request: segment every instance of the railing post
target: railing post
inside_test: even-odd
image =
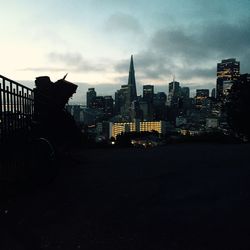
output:
[[[2,85],[0,82],[0,142],[1,144],[3,137],[2,139],[3,133],[3,109],[2,96],[3,94],[2,89]]]

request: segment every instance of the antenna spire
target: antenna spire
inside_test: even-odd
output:
[[[68,72],[63,78],[63,80],[65,80],[68,74]]]

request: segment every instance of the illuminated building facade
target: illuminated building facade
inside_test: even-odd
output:
[[[160,134],[165,134],[165,123],[164,121],[160,121],[144,122],[137,121],[133,122],[115,123],[111,123],[111,132],[110,137],[112,137],[116,138],[117,136],[118,135],[122,133],[137,132],[150,132],[155,131],[159,133]]]
[[[199,108],[203,107],[205,104],[208,97],[209,99],[209,89],[197,89],[196,92],[195,103],[196,101],[196,107]]]
[[[116,137],[116,136],[122,133],[131,132],[137,132],[136,126],[136,122],[125,122],[123,123],[114,123],[112,124],[111,122],[111,137],[117,138]]]
[[[230,89],[233,84],[233,83],[237,81],[240,75],[240,62],[233,58],[230,59],[222,60],[222,62],[217,64],[217,80],[216,91],[217,99],[219,100],[223,100],[228,90],[229,89]]]
[[[160,134],[165,134],[165,122],[161,121],[152,121],[148,122],[140,122],[140,132],[150,132],[155,131],[159,133]]]

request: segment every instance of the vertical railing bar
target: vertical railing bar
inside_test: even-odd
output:
[[[24,118],[25,124],[25,129],[27,129],[28,125],[28,121],[27,116],[28,118],[27,113],[27,91],[25,88],[24,99],[24,106],[25,104],[24,110],[24,114],[25,120]]]
[[[17,126],[17,113],[16,109],[17,111],[16,106],[16,89],[13,89],[13,99],[14,111],[13,109],[14,113],[14,129],[16,132]]]
[[[22,129],[26,128],[25,127],[25,121],[24,117],[25,109],[25,102],[24,93],[24,89],[22,86]]]
[[[2,85],[0,82],[0,134],[1,132],[0,137],[0,143],[2,142],[3,136],[3,114],[2,110],[3,112],[2,101]]]
[[[18,117],[18,129],[20,129],[20,123],[21,125],[20,120],[20,104],[19,91],[19,87],[17,84],[17,92],[16,90],[17,98],[17,105],[18,115],[17,113]]]
[[[20,126],[20,130],[23,126],[23,122],[22,119],[23,121],[22,116],[22,92],[23,91],[19,90],[19,106],[20,104],[19,111],[20,111],[19,116]]]
[[[10,112],[9,108],[10,110],[9,103],[10,105],[10,100],[9,95],[10,97],[9,93],[10,94],[9,90],[9,86],[6,86],[7,101],[7,123],[8,135],[10,135],[11,131],[10,120],[11,120],[10,118],[11,114],[10,116]]]
[[[13,85],[11,81],[10,84],[10,106],[11,122],[11,132],[13,133],[15,132],[14,125],[14,121],[13,106]]]
[[[5,87],[5,79],[3,79],[3,134],[5,138],[6,132],[7,134],[6,127],[6,102]]]

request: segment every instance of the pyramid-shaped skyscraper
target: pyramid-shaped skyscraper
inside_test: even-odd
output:
[[[128,92],[129,98],[128,98],[130,103],[136,100],[137,100],[136,82],[135,77],[135,72],[134,68],[133,55],[131,55],[130,67],[129,69],[128,86]]]

